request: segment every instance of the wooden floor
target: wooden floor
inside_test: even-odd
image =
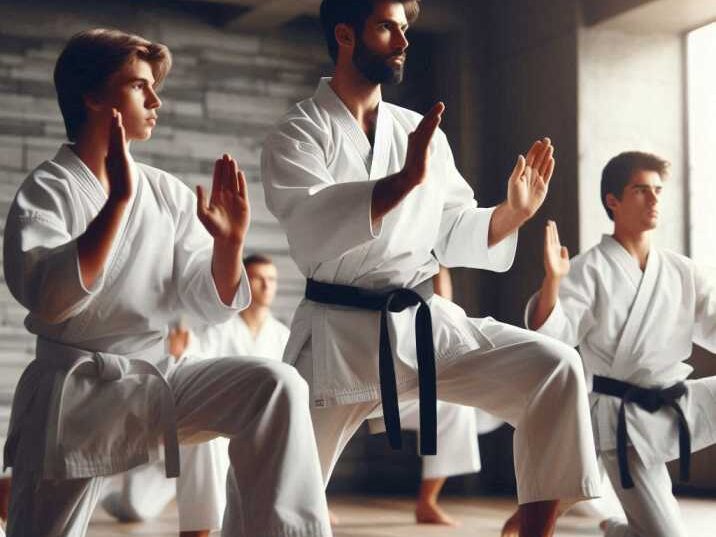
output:
[[[514,503],[506,499],[466,498],[445,498],[442,503],[447,511],[463,523],[458,529],[413,524],[413,502],[408,498],[342,496],[329,499],[332,510],[340,517],[340,525],[335,528],[334,537],[498,537],[502,523],[515,507]],[[89,537],[115,537],[136,536],[177,537],[176,509],[172,504],[160,519],[148,523],[136,524],[120,524],[113,521],[99,509],[90,527]],[[680,501],[691,537],[712,536],[716,523],[716,500],[685,499]],[[556,536],[561,537],[585,537],[601,535],[594,520],[568,515],[560,520]]]

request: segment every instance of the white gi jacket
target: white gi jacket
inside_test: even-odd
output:
[[[460,266],[505,271],[511,266],[517,244],[517,233],[488,249],[488,230],[493,209],[478,208],[472,190],[458,172],[445,134],[438,130],[431,145],[429,178],[383,218],[379,229],[372,228],[371,204],[374,181],[402,170],[409,136],[422,118],[418,113],[381,101],[379,107],[373,148],[353,116],[329,86],[329,79],[322,79],[314,96],[294,106],[265,143],[262,156],[262,177],[267,205],[287,234],[291,254],[305,276],[321,282],[345,284],[376,290],[415,286],[438,273],[439,263],[448,267]],[[303,300],[295,314],[284,360],[292,364],[310,338],[313,358],[312,398],[316,407],[380,399],[378,373],[379,313],[325,305]],[[435,295],[430,301],[437,360],[446,360],[491,344],[479,328],[485,320],[469,319],[460,307]],[[391,316],[391,338],[396,359],[396,375],[399,392],[417,385],[414,334],[415,308]]]
[[[226,322],[214,325],[206,325],[193,332],[185,354],[191,356],[195,355],[207,358],[230,356],[258,357],[281,361],[289,336],[289,329],[269,313],[255,338],[241,316],[237,315]]]
[[[232,306],[222,304],[211,274],[212,240],[195,215],[196,202],[193,193],[177,179],[158,169],[133,162],[134,182],[132,195],[103,272],[90,289],[85,288],[80,275],[76,240],[101,209],[107,198],[101,184],[67,144],[54,157],[34,170],[21,186],[10,208],[5,231],[4,248],[5,278],[13,296],[30,311],[25,322],[27,329],[38,336],[36,359],[28,367],[16,390],[10,435],[20,435],[12,464],[41,473],[48,478],[79,478],[120,472],[153,459],[164,430],[171,429],[171,416],[160,414],[172,403],[170,387],[154,365],[163,360],[166,325],[182,310],[209,324],[225,321],[250,302],[250,290],[244,276]],[[85,361],[74,374],[67,375],[79,357]]]
[[[572,259],[569,274],[561,282],[557,304],[539,332],[556,338],[572,346],[579,346],[590,386],[592,375],[611,377],[645,387],[667,387],[686,379],[693,369],[683,362],[691,356],[693,341],[716,353],[716,288],[712,279],[690,259],[669,251],[652,248],[643,274],[635,259],[611,236],[604,235],[599,245]],[[679,454],[677,419],[673,411],[665,407],[652,415],[635,404],[627,404],[626,411],[629,439],[646,466],[677,458]],[[706,447],[716,441],[716,393],[710,393],[707,387],[697,381],[687,383],[689,392],[680,402],[690,424],[693,451]],[[591,403],[596,446],[600,450],[616,450],[616,433],[620,398],[591,393]],[[525,320],[526,326],[538,298],[535,294],[526,306]]]

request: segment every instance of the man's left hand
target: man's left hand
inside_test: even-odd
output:
[[[224,154],[222,158],[216,161],[214,171],[211,195],[208,204],[202,186],[197,186],[197,214],[199,219],[215,240],[222,243],[243,244],[250,223],[250,209],[247,191],[247,185],[244,173],[239,169],[235,160],[229,154]]]
[[[551,178],[554,170],[555,162],[553,157],[554,149],[549,138],[545,138],[534,143],[528,153],[526,158],[520,155],[511,175],[508,184],[507,204],[510,209],[523,216],[525,220],[531,218],[541,206],[545,200]]]

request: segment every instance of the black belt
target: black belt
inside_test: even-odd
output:
[[[414,288],[398,288],[386,292],[382,292],[346,285],[322,283],[308,278],[306,288],[305,297],[309,300],[319,303],[344,306],[381,312],[380,321],[379,370],[383,416],[389,443],[394,450],[402,448],[401,427],[395,371],[388,328],[388,312],[400,312],[411,306],[418,306],[415,323],[419,392],[420,430],[420,454],[425,455],[435,455],[437,451],[437,416],[436,375],[431,313],[426,301],[434,294],[432,280],[427,280]]]
[[[687,393],[687,387],[682,381],[667,388],[643,388],[630,383],[602,376],[594,376],[593,383],[593,392],[620,398],[621,402],[617,428],[617,453],[622,487],[626,489],[633,488],[634,484],[629,471],[627,456],[627,440],[626,403],[634,403],[651,414],[656,412],[665,406],[671,407],[677,415],[679,421],[680,479],[684,481],[689,481],[690,467],[691,443],[689,426],[678,399]]]

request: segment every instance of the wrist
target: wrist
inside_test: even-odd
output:
[[[226,256],[242,256],[244,244],[242,239],[214,238],[214,253]]]
[[[562,277],[551,273],[547,273],[543,279],[542,288],[548,291],[558,291],[561,281]]]

